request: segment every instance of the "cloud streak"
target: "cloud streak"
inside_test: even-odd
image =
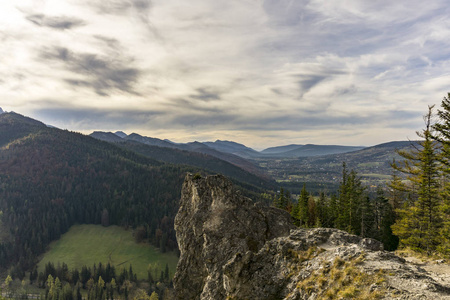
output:
[[[44,26],[60,30],[76,28],[77,27],[82,26],[86,23],[80,19],[75,18],[71,17],[62,16],[58,17],[48,17],[43,14],[34,14],[24,17],[29,21],[38,26]]]
[[[68,78],[64,79],[65,82],[76,87],[85,87],[92,88],[98,95],[105,96],[109,96],[112,91],[117,90],[132,94],[136,94],[132,87],[134,83],[138,80],[139,74],[139,69],[127,66],[130,64],[130,59],[113,59],[88,53],[75,53],[64,47],[56,47],[52,49],[42,51],[40,57],[44,60],[61,62],[63,67],[76,74],[83,75],[87,79],[83,80]]]

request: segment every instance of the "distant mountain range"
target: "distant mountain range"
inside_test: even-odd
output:
[[[224,166],[223,162],[229,163],[250,173],[266,180],[271,180],[265,171],[253,163],[237,155],[227,152],[223,152],[200,142],[194,142],[183,144],[179,144],[166,140],[149,137],[145,137],[135,133],[128,135],[121,134],[122,137],[118,136],[117,133],[107,132],[94,132],[89,135],[100,140],[115,143],[121,143],[125,147],[130,148],[141,153],[152,153],[152,157],[159,160],[172,163],[181,163],[193,165],[204,168],[207,162],[211,170],[215,171],[220,173]],[[212,161],[212,157],[221,160],[216,162],[217,167],[211,168]],[[147,148],[138,147],[135,143],[146,145]],[[191,153],[203,154],[201,159]],[[247,175],[248,178],[252,177]]]
[[[261,166],[276,180],[299,191],[305,182],[308,189],[317,192],[325,188],[335,191],[341,179],[343,162],[345,162],[349,170],[355,170],[367,186],[385,186],[386,182],[390,179],[392,172],[391,164],[394,159],[398,161],[403,159],[397,152],[397,150],[403,150],[407,151],[413,149],[418,141],[394,141],[373,146],[350,152],[317,156],[275,159],[269,157],[256,159],[252,161]]]
[[[315,192],[325,189],[336,190],[340,180],[343,162],[347,163],[348,169],[354,169],[368,186],[385,185],[392,172],[391,164],[393,159],[402,160],[396,151],[400,149],[410,149],[413,142],[407,141],[390,142],[370,147],[354,146],[302,144],[293,144],[267,148],[261,151],[257,151],[244,145],[231,141],[216,140],[215,142],[195,142],[180,144],[169,141],[151,137],[145,137],[135,133],[128,135],[120,131],[120,138],[117,133],[95,132],[90,136],[107,141],[117,143],[122,143],[124,147],[143,154],[147,153],[152,158],[167,162],[178,163],[189,160],[189,164],[204,168],[206,161],[196,157],[194,153],[207,155],[232,164],[246,171],[259,178],[274,179],[280,184],[294,191],[302,184],[306,183],[309,189]],[[237,176],[238,180],[251,182],[254,186],[257,180],[246,180]],[[209,169],[216,170],[220,168],[209,165]],[[138,144],[145,145],[153,149],[139,147]],[[128,144],[132,141],[136,144]]]
[[[182,144],[174,143],[170,141],[152,137],[147,137],[134,133],[127,135],[122,132],[93,132],[91,136],[98,139],[111,142],[119,142],[124,140],[131,140],[153,146],[163,147],[205,153],[230,161],[230,157],[223,157],[223,153],[225,153],[247,159],[268,158],[266,157],[277,158],[284,158],[307,157],[346,153],[363,149],[365,147],[357,146],[323,145],[316,145],[312,144],[300,145],[295,144],[268,148],[259,152],[242,144],[231,141],[216,140],[215,142],[194,142]],[[212,152],[211,149],[215,150],[221,153]],[[236,163],[243,163],[241,160]]]

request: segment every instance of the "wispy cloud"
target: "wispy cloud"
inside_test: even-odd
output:
[[[25,17],[32,23],[38,26],[44,26],[60,30],[69,29],[84,25],[84,21],[76,18],[63,16],[57,17],[48,17],[43,14],[32,14]]]
[[[138,80],[139,74],[139,69],[130,67],[133,61],[124,57],[101,57],[98,55],[87,53],[75,53],[64,47],[57,47],[48,50],[46,49],[42,50],[40,56],[43,60],[56,61],[61,62],[62,66],[77,75],[83,75],[84,79],[65,78],[64,81],[71,85],[79,87],[89,87],[95,90],[96,93],[102,96],[109,96],[111,90],[118,90],[132,94],[137,94],[131,86]]]

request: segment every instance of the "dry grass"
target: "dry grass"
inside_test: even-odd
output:
[[[424,252],[418,252],[406,247],[395,251],[395,254],[401,257],[413,257],[422,261],[423,262],[430,262],[436,260],[449,258],[442,255],[443,254],[436,253],[429,255]]]
[[[297,287],[308,295],[316,293],[319,299],[380,299],[385,293],[382,286],[385,281],[385,275],[382,270],[375,274],[366,274],[357,266],[364,261],[365,254],[363,253],[358,257],[346,262],[342,259],[338,257],[331,263],[326,261],[321,262],[323,267],[315,271],[306,279],[298,283]],[[318,253],[313,250],[312,253]]]

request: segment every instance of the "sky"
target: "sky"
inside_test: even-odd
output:
[[[18,0],[0,2],[0,106],[6,111],[14,111],[60,128],[89,134],[93,131],[121,131],[172,140],[176,142],[230,140],[258,149],[279,145],[308,143],[369,146],[394,140],[416,139],[415,132],[424,127],[423,118],[428,105],[439,104],[450,88],[450,7],[447,1],[399,0],[358,1],[294,0],[107,0]]]

